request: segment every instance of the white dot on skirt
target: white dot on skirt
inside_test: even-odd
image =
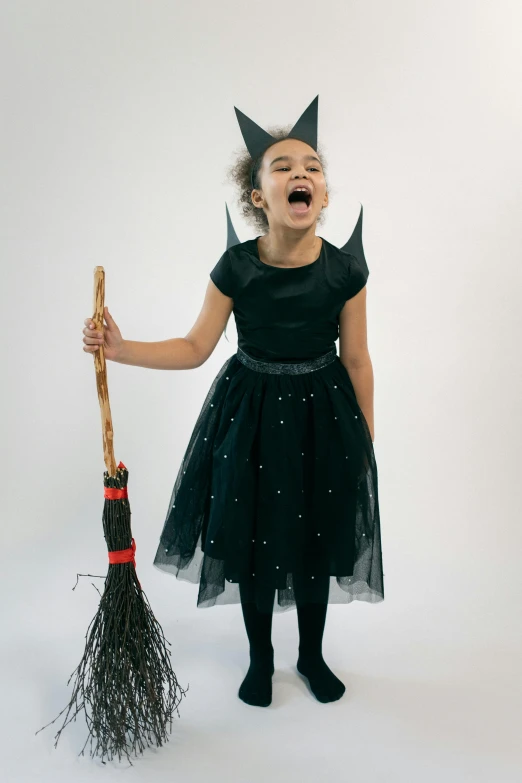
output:
[[[357,419],[357,415],[355,415],[356,420]]]
[[[229,376],[226,376],[227,381],[229,378]]]
[[[316,534],[319,536],[322,534],[318,533]]]
[[[235,420],[234,419],[234,417],[231,417],[231,421]]]
[[[314,396],[312,392],[310,396]]]
[[[279,495],[280,491],[280,490],[277,491]]]
[[[264,544],[266,544],[266,541],[263,541]]]
[[[227,458],[227,456],[225,453],[224,457]]]
[[[276,569],[279,569],[279,566],[276,566]]]
[[[279,397],[279,401],[280,400],[283,398]]]
[[[204,440],[206,441],[207,439],[205,436]]]
[[[297,515],[299,516],[300,519],[302,515],[301,514]]]
[[[334,388],[337,388],[336,384],[335,386],[334,384]]]
[[[212,402],[211,404],[210,404],[212,408],[213,406]]]
[[[212,500],[214,497],[212,494],[211,496]]]
[[[235,499],[236,503],[238,499],[236,497]]]
[[[214,542],[212,539],[211,541],[212,545]]]
[[[310,577],[313,579],[316,577],[312,576]]]
[[[280,423],[283,423],[282,419]]]

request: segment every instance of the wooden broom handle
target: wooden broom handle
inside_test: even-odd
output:
[[[100,344],[98,350],[93,352],[96,375],[97,390],[101,413],[104,459],[109,476],[116,477],[117,468],[114,455],[112,419],[109,401],[106,366],[103,344]],[[93,306],[94,314],[92,318],[96,330],[103,334],[104,297],[105,293],[105,273],[102,265],[94,268],[94,301]]]

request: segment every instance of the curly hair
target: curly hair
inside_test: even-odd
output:
[[[235,160],[227,170],[227,181],[232,182],[236,187],[239,195],[236,202],[240,208],[243,216],[250,225],[257,231],[264,233],[269,229],[269,223],[264,209],[255,207],[251,200],[252,186],[251,181],[255,184],[256,188],[260,187],[259,174],[266,151],[253,160],[247,150],[241,149],[234,153]],[[267,131],[275,138],[275,142],[294,137],[288,136],[292,126],[283,127],[277,126]],[[319,144],[315,149],[322,162],[323,172],[326,181],[326,165]],[[324,208],[317,218],[317,225],[321,225],[325,220]]]

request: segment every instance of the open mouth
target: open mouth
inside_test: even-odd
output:
[[[290,195],[288,199],[292,212],[299,215],[306,214],[310,209],[312,198],[311,193],[304,191],[293,191]]]

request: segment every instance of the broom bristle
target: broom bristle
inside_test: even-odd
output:
[[[171,666],[169,645],[144,593],[139,584],[133,562],[109,564],[104,590],[97,612],[88,629],[84,655],[69,680],[76,674],[71,700],[52,723],[67,709],[64,722],[56,737],[55,748],[65,727],[84,708],[89,731],[85,745],[79,755],[83,755],[87,742],[91,741],[90,755],[111,758],[125,754],[132,766],[129,751],[136,753],[153,744],[160,746],[168,740],[167,724],[172,732],[172,717],[174,710],[179,714],[178,705],[188,689],[182,689]],[[128,548],[131,540],[130,508],[128,500],[105,500],[103,516],[104,534],[109,552]],[[127,483],[128,471],[119,469],[116,478],[104,474],[105,486],[123,488]],[[74,713],[68,721],[68,716],[74,708]]]

